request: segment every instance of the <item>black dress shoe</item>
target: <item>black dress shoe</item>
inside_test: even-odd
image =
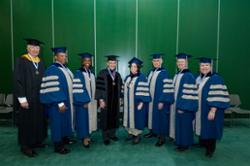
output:
[[[83,144],[83,147],[88,148],[90,148],[90,145],[88,143],[87,145]]]
[[[32,150],[32,154],[35,156],[39,155],[38,154],[36,151]]]
[[[74,144],[78,141],[71,139],[70,140],[68,143],[70,145]]]
[[[139,144],[141,139],[141,137],[139,136],[135,136],[133,142],[133,144]]]
[[[69,137],[64,137],[63,139],[63,143],[67,145],[71,145],[76,143],[78,141],[71,139],[67,138]]]
[[[124,140],[129,141],[133,140],[134,136],[132,134],[128,134],[128,137]]]
[[[209,158],[212,158],[213,157],[213,153],[211,152],[206,151],[205,156]]]
[[[55,150],[53,150],[57,153],[62,154],[67,154],[71,151],[69,149],[63,148],[55,148]]]
[[[48,144],[40,143],[33,145],[33,148],[44,148],[48,147]]]
[[[165,141],[159,141],[154,145],[158,147],[159,147],[165,144]]]
[[[182,147],[178,146],[176,149],[176,151],[180,152],[184,152],[184,151],[188,150],[188,147]]]
[[[105,140],[104,143],[105,145],[109,145],[110,144],[110,140]]]
[[[202,144],[197,143],[195,144],[194,144],[191,146],[198,148],[203,148],[205,146],[200,145]]]
[[[169,138],[169,142],[174,142],[174,139],[170,137]]]
[[[21,152],[25,155],[29,157],[35,157],[35,155],[32,150],[33,149],[27,148],[21,148]]]
[[[114,136],[109,138],[114,141],[118,141],[119,140],[118,137]]]
[[[207,155],[208,158],[212,158],[213,156],[213,154],[211,153]]]
[[[146,134],[145,133],[144,138],[149,138],[156,137],[156,134],[152,133],[154,132],[150,132]]]

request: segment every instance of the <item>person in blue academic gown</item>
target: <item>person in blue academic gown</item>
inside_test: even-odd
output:
[[[137,58],[134,57],[129,61],[130,73],[125,79],[124,88],[124,111],[123,124],[124,126],[128,132],[128,136],[127,140],[132,140],[133,138],[133,144],[138,144],[140,141],[140,135],[142,132],[146,124],[146,115],[148,104],[151,100],[148,84],[146,80],[146,78],[140,71],[141,66],[143,62]]]
[[[76,129],[78,134],[78,138],[82,140],[82,143],[84,147],[89,148],[90,144],[90,135],[93,131],[97,130],[97,103],[95,99],[95,77],[91,70],[92,61],[92,57],[93,55],[89,53],[82,53],[78,55],[81,57],[82,61],[82,67],[78,70],[76,71],[75,78],[73,81],[73,89],[74,103],[76,114]]]
[[[51,134],[52,140],[55,146],[55,152],[62,154],[66,154],[70,151],[64,147],[64,144],[71,144],[75,142],[69,138],[72,136],[73,122],[73,102],[72,85],[73,75],[71,71],[66,67],[67,57],[66,51],[66,47],[58,47],[52,49],[54,53],[55,57],[55,61],[45,72],[45,74],[42,80],[41,88],[40,93],[40,99],[41,103],[45,104],[47,113],[48,113],[51,130]]]
[[[173,83],[174,81],[175,101],[173,105],[172,103],[171,109],[170,132],[170,137],[174,138],[177,146],[176,150],[180,152],[187,150],[193,143],[193,122],[195,115],[196,110],[197,112],[198,104],[197,87],[195,83],[195,78],[192,73],[188,69],[188,58],[192,56],[184,53],[181,53],[177,55],[176,54],[178,71],[174,78]]]
[[[169,75],[168,71],[164,68],[162,66],[163,61],[162,57],[163,53],[154,53],[156,54],[152,54],[152,63],[154,68],[150,71],[148,75],[148,79],[152,100],[149,104],[148,117],[148,128],[152,131],[144,136],[148,138],[149,138],[153,136],[153,134],[157,134],[158,138],[158,142],[154,145],[158,146],[162,146],[165,142],[165,137],[169,135],[169,119],[170,105],[173,103],[174,99],[174,95],[173,84],[172,80]]]
[[[221,140],[223,132],[224,114],[224,110],[229,107],[229,94],[222,78],[222,77],[212,71],[212,64],[213,60],[210,58],[202,57],[197,59],[201,60],[200,61],[200,75],[197,77],[196,82],[198,86],[199,105],[195,120],[195,132],[199,137],[200,145],[205,146],[206,150],[205,156],[212,157],[214,152],[216,148],[216,140]]]

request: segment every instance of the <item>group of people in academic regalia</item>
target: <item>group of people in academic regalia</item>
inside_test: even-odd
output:
[[[37,155],[36,148],[43,148],[49,146],[43,142],[47,136],[47,125],[50,125],[51,137],[54,147],[54,152],[61,154],[66,154],[71,151],[64,145],[69,145],[77,142],[72,138],[76,131],[77,137],[85,148],[89,148],[91,143],[91,133],[97,130],[98,109],[100,116],[100,127],[104,144],[109,145],[113,141],[119,141],[116,131],[119,127],[120,111],[121,104],[123,107],[123,126],[128,134],[126,141],[132,141],[133,144],[139,144],[142,138],[142,134],[145,128],[148,128],[148,133],[143,136],[146,138],[158,138],[155,146],[159,147],[165,144],[167,136],[176,145],[176,149],[179,153],[185,151],[192,146],[203,147],[207,150],[205,154],[208,157],[212,157],[216,148],[216,140],[222,139],[223,129],[224,111],[229,105],[229,95],[225,84],[221,76],[213,71],[213,59],[205,57],[199,58],[199,73],[196,77],[188,68],[188,59],[192,56],[184,53],[176,54],[176,63],[178,71],[172,79],[167,69],[163,68],[163,53],[158,53],[152,54],[152,68],[146,76],[141,71],[143,62],[134,56],[128,63],[130,72],[123,80],[117,70],[118,56],[114,55],[108,55],[105,69],[101,70],[96,77],[92,71],[92,54],[88,53],[80,53],[81,61],[81,67],[73,74],[67,66],[68,62],[67,47],[58,47],[52,48],[54,58],[54,62],[46,70],[43,63],[39,57],[41,41],[34,39],[25,39],[27,42],[27,52],[16,60],[14,72],[14,94],[16,99],[18,115],[18,139],[22,153],[30,157],[34,157]],[[199,136],[199,143],[194,143],[194,135]]]

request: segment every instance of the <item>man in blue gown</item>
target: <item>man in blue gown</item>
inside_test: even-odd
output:
[[[162,66],[163,61],[162,57],[163,53],[154,53],[156,54],[152,54],[152,63],[154,68],[149,72],[148,76],[148,80],[150,88],[150,92],[152,99],[153,100],[149,103],[148,118],[148,129],[150,129],[151,130],[149,134],[145,135],[145,137],[149,138],[153,136],[153,134],[157,134],[158,140],[156,144],[154,145],[158,146],[162,146],[165,142],[165,137],[169,135],[169,119],[170,105],[173,103],[174,97],[173,83],[172,80],[169,75],[168,71],[164,68]]]
[[[195,83],[195,78],[188,68],[188,58],[192,56],[184,53],[176,54],[178,71],[174,78],[173,83],[174,81],[175,100],[174,105],[173,103],[171,107],[170,132],[170,136],[174,139],[177,146],[176,151],[182,152],[188,149],[193,143],[193,121],[195,116],[195,112],[197,111],[198,104],[197,87]]]
[[[55,152],[62,154],[66,154],[71,152],[63,146],[66,144],[71,144],[75,142],[69,138],[72,136],[72,129],[74,128],[73,123],[74,112],[73,111],[73,103],[72,84],[73,76],[72,72],[68,69],[66,65],[67,61],[66,47],[58,47],[51,50],[54,52],[55,57],[55,61],[45,72],[45,74],[42,80],[41,88],[40,93],[40,99],[41,103],[45,104],[47,113],[48,113],[50,126],[51,130],[51,135],[55,148]]]
[[[200,74],[196,80],[196,84],[198,85],[198,89],[199,105],[197,113],[196,111],[195,126],[195,132],[199,137],[200,145],[205,146],[206,150],[205,156],[212,157],[215,151],[216,147],[216,140],[221,140],[223,132],[224,114],[224,110],[229,107],[229,94],[223,80],[221,76],[216,73],[214,73],[212,68],[213,64],[212,65],[213,59],[205,57],[200,57],[202,58],[198,58],[200,62]]]

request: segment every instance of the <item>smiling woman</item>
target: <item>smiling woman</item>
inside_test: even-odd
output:
[[[134,57],[128,62],[129,64],[130,70],[130,74],[126,76],[125,80],[124,81],[124,110],[123,125],[127,131],[129,136],[125,139],[128,141],[133,141],[133,144],[139,144],[141,140],[141,135],[146,125],[147,117],[147,110],[148,104],[151,100],[151,98],[149,90],[149,85],[147,81],[145,76],[140,71],[140,66],[141,68],[143,62],[139,59]]]

